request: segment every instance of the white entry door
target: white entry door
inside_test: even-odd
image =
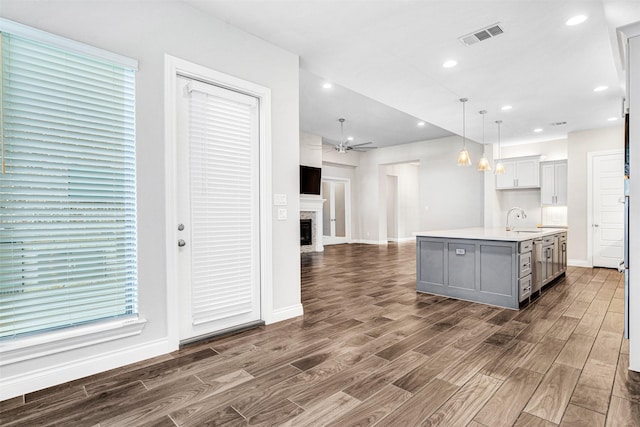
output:
[[[176,187],[178,206],[176,205],[178,258],[180,323],[180,340],[184,343],[222,331],[260,320],[260,287],[259,152],[259,104],[256,98],[220,87],[177,76],[177,170]]]
[[[348,181],[329,179],[323,179],[321,192],[322,198],[326,200],[323,204],[323,244],[327,245],[348,243],[350,239],[350,186]]]
[[[594,267],[601,267],[616,268],[624,256],[623,249],[624,227],[624,183],[623,152],[615,153],[595,153],[591,156],[592,162],[591,168],[592,172],[592,262]]]

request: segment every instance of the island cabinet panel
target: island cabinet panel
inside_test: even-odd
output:
[[[438,287],[443,287],[445,283],[445,242],[424,239],[420,239],[417,244],[418,274],[418,282],[428,284],[433,288]]]
[[[475,245],[458,243],[449,243],[448,248],[448,286],[451,287],[474,290],[475,288],[476,262]]]
[[[515,254],[515,244],[494,244],[484,243],[479,245],[480,249],[480,285],[479,292],[486,294],[489,303],[492,298],[491,295],[507,297],[510,300],[515,300],[514,295],[517,290],[513,285],[513,280],[515,273],[515,263],[512,261]],[[494,303],[498,304],[498,300]]]

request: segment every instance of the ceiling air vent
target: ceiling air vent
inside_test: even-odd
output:
[[[460,37],[459,40],[464,44],[468,46],[472,45],[478,42],[486,40],[504,33],[503,28],[497,23],[492,25],[476,31],[467,35]]]

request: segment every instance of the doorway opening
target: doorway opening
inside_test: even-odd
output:
[[[419,213],[419,161],[413,162],[385,165],[386,182],[384,183],[386,187],[386,240],[390,242],[398,242],[414,240],[413,232],[419,231],[420,218]]]

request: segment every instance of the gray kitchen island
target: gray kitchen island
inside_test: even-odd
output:
[[[566,273],[566,229],[525,229],[507,232],[504,228],[479,228],[440,230],[416,233],[417,291],[519,310],[520,305],[541,292],[544,286]]]

